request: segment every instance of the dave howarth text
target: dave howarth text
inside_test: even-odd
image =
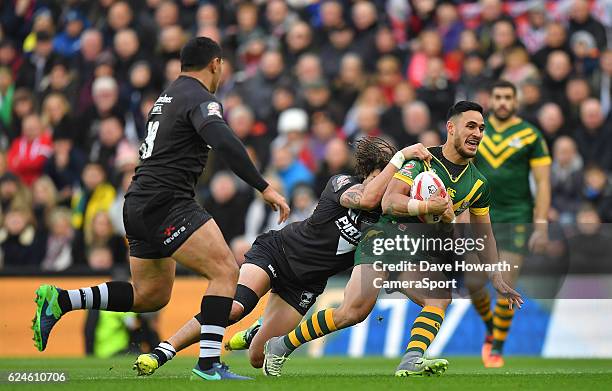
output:
[[[396,263],[390,263],[386,264],[381,261],[377,261],[372,264],[375,271],[394,272],[433,272],[437,271],[444,272],[488,272],[510,272],[511,266],[507,261],[502,261],[490,264],[472,263],[460,260],[449,263],[440,263],[424,261],[416,262],[412,262],[404,261]]]

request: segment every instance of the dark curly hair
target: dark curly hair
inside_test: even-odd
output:
[[[372,172],[377,169],[383,170],[390,160],[397,151],[397,149],[383,138],[371,136],[366,136],[357,140],[353,143],[354,149],[354,166],[356,176],[363,180]]]

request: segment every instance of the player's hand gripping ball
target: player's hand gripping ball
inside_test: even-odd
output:
[[[414,180],[411,189],[411,198],[423,201],[438,196],[443,199],[447,199],[447,194],[446,189],[441,179],[432,171],[425,171],[418,174]],[[441,214],[434,214],[433,213],[417,217],[422,221],[429,224],[441,222]]]

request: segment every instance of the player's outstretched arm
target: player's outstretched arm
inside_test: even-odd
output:
[[[431,154],[420,142],[398,151],[383,170],[373,179],[365,184],[356,184],[344,192],[340,199],[340,204],[344,207],[363,210],[374,210],[380,203],[387,186],[395,173],[402,167],[404,161],[415,159],[430,161]]]
[[[279,223],[285,221],[288,217],[290,210],[285,198],[269,186],[250,159],[242,143],[228,126],[222,121],[210,122],[199,132],[206,141],[228,165],[232,171],[247,183],[261,192],[264,199],[273,209],[280,211]]]
[[[483,215],[470,214],[470,222],[475,235],[479,238],[485,239],[484,249],[478,253],[479,258],[482,263],[494,264],[499,262],[498,254],[489,214],[487,213]],[[504,281],[501,272],[497,271],[489,273],[489,278],[493,286],[499,294],[505,297],[509,301],[511,309],[515,305],[520,308],[524,301],[519,293]]]

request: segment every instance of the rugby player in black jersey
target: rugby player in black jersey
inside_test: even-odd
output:
[[[181,51],[181,74],[158,98],[148,116],[146,137],[140,149],[140,162],[126,195],[123,215],[129,245],[132,282],[112,281],[92,287],[64,291],[51,285],[42,285],[37,291],[37,309],[33,324],[35,344],[40,351],[45,349],[51,329],[62,316],[71,310],[88,309],[125,312],[149,312],[159,310],[168,303],[173,285],[176,262],[207,278],[209,283],[201,302],[198,336],[200,343],[200,356],[191,377],[208,380],[247,379],[231,372],[220,360],[221,345],[236,289],[239,271],[235,260],[214,220],[194,199],[197,180],[205,167],[209,150],[213,150],[224,159],[232,170],[247,183],[261,192],[264,199],[274,210],[280,210],[279,222],[288,218],[289,208],[284,198],[269,186],[252,163],[242,144],[225,122],[221,105],[214,95],[221,79],[223,60],[220,46],[208,37],[198,37],[190,40]]]
[[[241,266],[238,286],[229,322],[237,322],[253,310],[261,297],[271,290],[262,321],[231,338],[232,348],[248,348],[251,365],[259,369],[263,363],[263,346],[265,341],[271,337],[284,334],[296,327],[325,288],[328,278],[351,267],[354,262],[354,253],[361,235],[362,225],[376,222],[381,214],[380,203],[387,185],[404,160],[414,159],[429,160],[431,155],[423,145],[417,144],[403,149],[399,152],[381,139],[372,137],[358,140],[355,147],[355,176],[335,175],[328,182],[312,215],[304,221],[293,223],[278,231],[270,231],[259,236],[245,256],[245,263]],[[175,351],[181,350],[197,341],[199,320],[202,314],[198,314],[167,341],[162,342],[152,353],[140,355],[135,365],[140,375],[149,375],[174,356]],[[440,197],[439,202],[446,206],[447,201]]]

